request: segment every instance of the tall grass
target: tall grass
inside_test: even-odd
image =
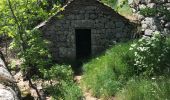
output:
[[[114,97],[118,100],[170,100],[170,77],[169,70],[166,71],[168,72],[164,72],[160,75],[147,77],[142,76],[138,74],[137,69],[138,67],[134,66],[134,51],[130,51],[129,49],[132,42],[127,42],[129,43],[122,43],[115,46],[114,46],[110,49],[104,54],[96,58],[85,64],[84,63],[83,69],[84,67],[84,73],[83,77],[81,81],[81,86],[83,87],[84,91],[88,91],[92,93],[94,97],[95,96],[99,98],[104,98],[102,99],[107,100],[113,97]],[[169,37],[166,41],[169,45],[167,45],[169,49],[168,51],[169,51],[166,57],[166,62],[170,62],[170,39]],[[170,65],[165,65],[168,66],[170,69]]]
[[[124,56],[128,54],[130,54],[129,51],[130,43],[125,43],[127,44],[120,44],[115,46],[109,50],[103,55],[99,57],[92,60],[88,63],[83,66],[84,70],[84,73],[82,81],[82,86],[86,87],[86,90],[90,90],[94,96],[99,97],[101,97],[107,99],[111,96],[115,96],[114,95],[124,84],[123,80],[124,82],[126,79],[126,74],[128,71],[127,63],[124,59]]]
[[[144,79],[133,79],[127,82],[127,84],[121,91],[117,93],[116,98],[118,100],[170,100],[170,94],[169,96],[170,90],[170,79],[166,79],[163,78],[159,79],[150,80]]]

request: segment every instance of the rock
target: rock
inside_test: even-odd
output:
[[[138,18],[140,24],[141,22],[141,31],[146,31],[146,34],[151,33],[151,29],[153,31],[160,31],[162,33],[169,33],[170,35],[170,21],[167,17],[166,14],[157,13],[155,16],[149,17],[144,17],[140,19]],[[133,9],[133,13],[135,14],[139,14],[138,17],[140,14],[140,10],[146,8],[146,7],[153,8],[158,8],[162,6],[165,6],[166,9],[170,11],[170,0],[128,0],[128,4],[129,3],[131,8]],[[135,2],[136,1],[138,2]],[[164,29],[165,28],[167,29]],[[146,30],[147,29],[149,30]]]
[[[146,29],[144,33],[144,35],[149,36],[151,36],[153,32],[153,31],[154,30]]]
[[[139,0],[140,4],[142,4],[146,3],[145,0]]]
[[[162,33],[169,34],[170,34],[170,30],[166,28],[164,28],[164,32]]]
[[[148,25],[146,24],[142,24],[142,29],[147,29]]]
[[[11,82],[15,83],[16,81],[15,80],[6,68],[2,67],[0,67],[0,81],[1,79],[0,83],[5,82]],[[1,64],[0,66],[2,66]]]
[[[156,4],[154,3],[150,3],[146,6],[150,8],[155,8],[156,6]]]
[[[16,93],[11,87],[5,86],[1,84],[0,85],[0,100],[19,100],[19,98],[18,98]]]
[[[128,3],[129,5],[134,3],[134,1],[132,0],[128,0]]]
[[[4,62],[1,58],[3,56],[0,56],[0,100],[19,100],[20,96],[20,92],[16,84],[16,81],[15,80],[9,71],[8,71]]]
[[[5,67],[5,63],[4,62],[1,58],[1,55],[0,58],[0,67]]]
[[[166,28],[170,28],[170,22],[167,22],[165,25]]]
[[[145,9],[146,7],[146,5],[142,4],[143,5],[139,5],[139,9],[142,10],[140,9]]]

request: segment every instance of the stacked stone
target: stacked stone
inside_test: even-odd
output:
[[[129,21],[115,12],[114,10],[107,6],[95,0],[75,0],[66,6],[64,11],[58,13],[54,16],[47,22],[45,24],[42,29],[42,31],[44,34],[45,38],[51,41],[51,46],[50,50],[52,54],[54,56],[56,60],[66,58],[70,59],[74,59],[76,54],[76,47],[75,42],[76,44],[75,33],[75,29],[90,29],[91,31],[91,39],[92,55],[94,55],[103,51],[108,47],[116,42],[127,40],[130,38],[130,34],[132,34],[133,25],[131,25]]]
[[[144,35],[152,35],[152,33],[156,31],[160,31],[162,33],[166,34],[170,34],[170,20],[167,20],[165,15],[162,15],[158,14],[155,16],[149,17],[145,17],[141,15],[140,14],[141,9],[148,8],[159,8],[161,6],[167,7],[165,8],[170,11],[170,0],[129,0],[129,3],[133,10],[133,13],[138,16],[138,19],[141,23],[141,31],[142,31]]]

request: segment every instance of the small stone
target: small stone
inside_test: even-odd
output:
[[[132,12],[135,13],[137,12],[137,10],[132,8]]]
[[[138,19],[141,20],[143,20],[145,17],[142,15],[138,15]]]
[[[166,34],[170,34],[170,30],[166,28],[164,28],[164,33]]]
[[[146,6],[150,8],[155,8],[156,6],[156,4],[154,3],[150,3]]]
[[[147,29],[146,29],[144,33],[144,35],[151,36],[153,32],[153,30]]]
[[[142,4],[140,6],[139,4],[139,9],[145,9],[146,7],[146,5]]]
[[[167,22],[165,25],[166,28],[170,28],[170,22]]]
[[[128,0],[128,4],[132,4],[134,1],[132,0]]]
[[[147,29],[148,25],[146,24],[142,24],[142,29]]]

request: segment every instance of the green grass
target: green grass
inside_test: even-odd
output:
[[[129,49],[131,43],[123,43],[125,44],[121,44],[114,46],[103,55],[97,58],[93,59],[88,63],[83,66],[84,68],[84,73],[82,81],[82,86],[87,88],[85,89],[88,90],[90,89],[93,95],[97,97],[108,99],[109,97],[114,96],[117,91],[124,85],[124,82],[126,79],[125,75],[128,71],[127,63],[125,59],[124,60],[125,55],[130,54]]]
[[[127,84],[121,91],[117,93],[116,98],[118,100],[170,100],[170,94],[169,96],[170,90],[170,79],[168,78],[169,79],[163,78],[159,79],[150,80],[144,79],[133,79],[127,82]]]
[[[170,75],[167,73],[157,76],[154,77],[157,79],[152,79],[152,77],[146,77],[138,75],[135,69],[137,68],[134,65],[134,52],[129,50],[130,46],[133,42],[129,42],[125,43],[122,43],[115,46],[114,46],[105,52],[105,54],[93,59],[87,63],[83,65],[84,70],[84,74],[82,79],[81,82],[81,87],[82,87],[84,91],[89,91],[92,95],[102,99],[107,100],[113,97],[114,97],[118,100],[169,100],[170,98],[170,94],[169,96],[170,90]],[[167,41],[170,48],[170,38],[168,38]],[[170,51],[167,58],[167,62],[170,58]]]

